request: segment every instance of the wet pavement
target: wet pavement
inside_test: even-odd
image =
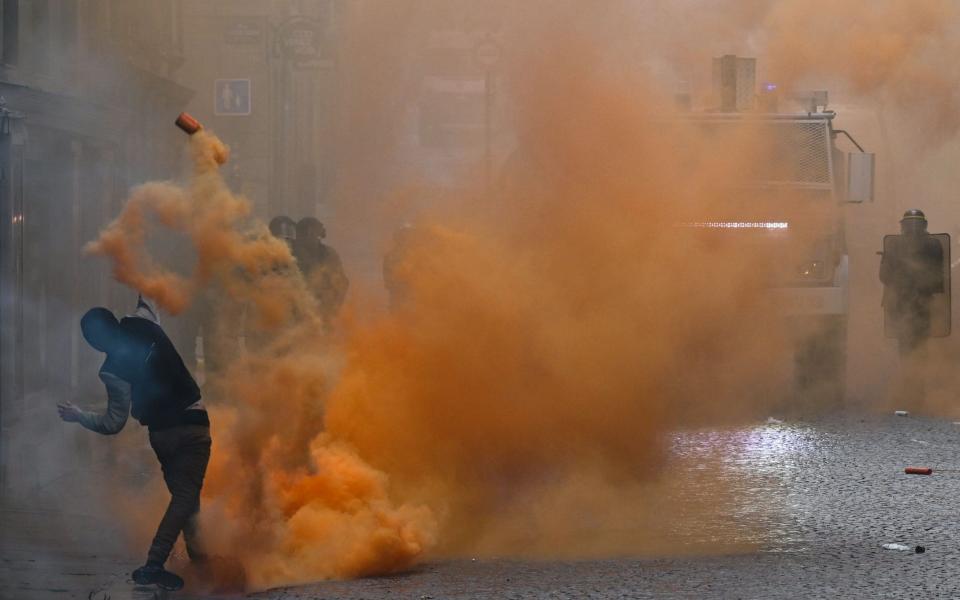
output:
[[[658,556],[574,561],[548,561],[493,559],[430,560],[406,574],[261,591],[250,596],[261,599],[496,598],[960,598],[960,521],[957,516],[960,499],[960,473],[938,470],[960,467],[960,426],[945,420],[889,416],[877,417],[837,417],[810,422],[768,423],[725,431],[688,432],[672,438],[674,467],[694,476],[681,504],[724,503],[713,518],[699,520],[696,513],[677,521],[671,541]],[[79,598],[99,600],[155,597],[153,590],[133,590],[125,577],[134,564],[64,544],[54,544],[47,527],[38,519],[32,535],[21,532],[30,519],[5,512],[0,559],[0,599]],[[904,475],[903,468],[910,465],[933,466],[933,476]],[[715,485],[696,485],[698,480],[722,480],[725,494],[720,499]],[[886,542],[908,545],[910,552],[883,549]],[[716,556],[710,548],[740,547]],[[186,591],[169,597],[201,598]],[[912,551],[918,544],[927,550],[919,555]]]

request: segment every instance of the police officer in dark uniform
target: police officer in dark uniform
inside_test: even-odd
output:
[[[273,218],[270,222],[268,226],[270,232],[273,236],[283,240],[291,249],[292,252],[296,236],[296,223],[289,216],[281,215]]]
[[[334,249],[322,241],[326,235],[325,227],[318,219],[311,217],[304,217],[296,225],[296,236],[293,247],[295,257],[308,286],[317,298],[321,315],[326,326],[329,330],[333,319],[344,301],[349,285],[349,281],[344,271],[340,257]]]
[[[900,222],[902,235],[890,240],[883,255],[880,268],[880,279],[884,285],[883,306],[895,328],[901,358],[908,358],[921,352],[931,332],[931,302],[933,294],[944,293],[944,253],[940,242],[927,232],[928,223],[923,212],[917,209],[912,209],[905,212]]]

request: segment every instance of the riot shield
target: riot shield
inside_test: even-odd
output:
[[[930,337],[948,337],[951,332],[951,272],[950,235],[945,233],[929,235],[938,242],[942,250],[943,259],[942,263],[943,291],[932,295],[929,301],[930,325]],[[883,295],[884,331],[886,338],[897,338],[903,321],[902,315],[898,312],[895,294],[890,285],[885,285]],[[883,241],[883,251],[885,260],[895,259],[903,252],[902,235],[885,235]]]

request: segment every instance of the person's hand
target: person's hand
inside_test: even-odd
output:
[[[61,419],[66,422],[78,422],[80,419],[81,411],[79,408],[68,401],[63,401],[57,405],[58,412]]]

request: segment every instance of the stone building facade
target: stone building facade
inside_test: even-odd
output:
[[[184,146],[183,135],[171,123],[194,95],[193,90],[178,83],[176,74],[185,62],[181,35],[183,10],[180,0],[1,0],[0,5],[0,96],[3,102],[0,123],[0,336],[0,481],[4,495],[27,498],[90,455],[89,445],[80,444],[78,452],[61,452],[73,443],[73,429],[56,426],[56,400],[81,400],[88,393],[103,394],[95,376],[101,357],[81,343],[78,318],[89,306],[104,305],[123,311],[130,302],[130,293],[112,281],[106,261],[84,258],[82,246],[117,214],[131,186],[153,178],[170,178],[178,172]]]

